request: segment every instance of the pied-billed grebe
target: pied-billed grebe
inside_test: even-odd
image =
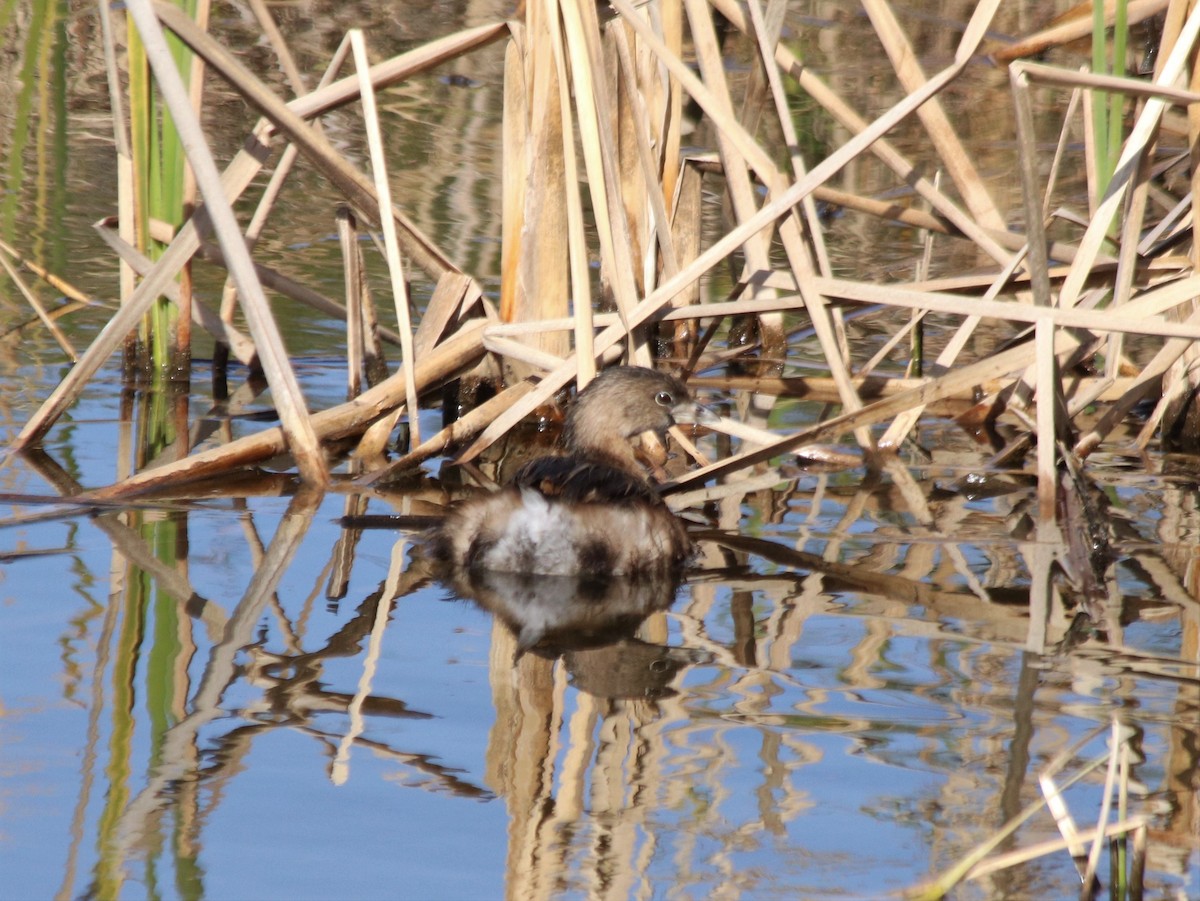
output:
[[[684,383],[668,375],[641,367],[614,367],[603,372],[579,394],[567,412],[562,438],[563,454],[535,459],[524,465],[503,490],[458,502],[429,536],[428,553],[443,565],[471,570],[593,578],[670,576],[678,573],[693,547],[682,522],[670,511],[649,482],[631,442],[649,431],[662,440],[673,423],[694,423],[713,416],[692,400]]]

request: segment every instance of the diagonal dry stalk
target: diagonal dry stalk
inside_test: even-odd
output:
[[[415,444],[420,443],[413,335],[404,265],[401,259],[395,217],[383,215],[380,219],[385,245],[385,254],[401,340],[403,369],[405,377],[406,397],[412,439]],[[375,190],[382,210],[392,209],[392,203],[381,131],[376,110],[374,90],[370,77],[366,46],[361,30],[353,29],[349,34],[354,59],[360,81],[360,96],[367,133]]]

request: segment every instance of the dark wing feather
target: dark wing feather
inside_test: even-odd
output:
[[[571,503],[605,503],[637,501],[661,504],[659,496],[644,480],[603,462],[571,456],[556,457],[546,456],[531,461],[522,466],[513,477],[512,483],[522,488],[532,488],[547,496]]]

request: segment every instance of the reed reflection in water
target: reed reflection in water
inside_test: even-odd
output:
[[[1003,539],[998,524],[1018,517],[1028,491],[975,499],[938,493],[939,478],[803,475],[744,500],[758,521],[742,533],[701,532],[702,561],[682,586],[612,584],[604,594],[563,581],[486,578],[449,588],[428,583],[403,535],[337,528],[346,500],[328,495],[202,501],[78,518],[69,539],[76,575],[49,587],[29,559],[6,567],[8,643],[35,647],[53,637],[64,649],[59,670],[27,650],[13,656],[15,666],[36,657],[20,693],[4,692],[9,721],[25,724],[7,757],[31,772],[4,789],[9,811],[39,802],[49,823],[27,861],[4,854],[14,893],[95,897],[177,894],[190,897],[395,896],[515,897],[745,894],[832,896],[848,888],[868,895],[912,885],[950,865],[1038,795],[1037,774],[1066,747],[1083,741],[1070,765],[1102,752],[1114,709],[1152,752],[1130,761],[1141,804],[1159,804],[1161,828],[1177,858],[1155,862],[1158,881],[1189,891],[1197,877],[1187,800],[1195,788],[1195,682],[1176,622],[1193,622],[1195,609],[1163,597],[1166,560],[1182,546],[1130,537],[1115,574],[1140,622],[1123,619],[1124,657],[1100,636],[1056,653],[1070,632],[1071,611],[1051,610],[1045,655],[1028,652],[1030,538]],[[1062,853],[969,883],[962,897],[1051,897],[1078,878]],[[1140,513],[1149,500],[1114,471],[1109,489],[1118,514]],[[1090,815],[1102,791],[1103,766],[1072,789],[1068,799]],[[1046,816],[1027,825],[1017,845],[1058,836]],[[77,614],[39,622],[14,612],[71,606]],[[45,763],[81,748],[74,769]],[[1179,536],[1194,526],[1175,519],[1167,527]],[[93,591],[112,572],[108,598]]]

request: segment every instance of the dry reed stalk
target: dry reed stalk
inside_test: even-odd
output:
[[[359,271],[361,300],[359,304],[359,311],[362,321],[360,329],[364,368],[367,385],[374,386],[387,377],[389,372],[381,338],[381,329],[370,286],[366,278],[360,257]]]
[[[261,29],[295,95],[299,96],[306,92],[304,79],[286,41],[279,30],[264,0],[249,0],[249,7]]]
[[[269,219],[270,214],[298,155],[298,150],[292,145],[287,145],[279,162],[276,166],[246,228],[244,238],[248,248],[252,251]],[[236,285],[232,278],[228,278],[224,287],[220,307],[220,317],[227,324],[232,324],[236,303]]]
[[[101,499],[128,497],[152,491],[170,491],[175,487],[255,464],[289,450],[281,428],[275,427],[233,441],[211,450],[195,453],[184,459],[132,475],[121,482],[81,495]],[[404,372],[399,372],[346,403],[313,414],[311,418],[314,431],[322,440],[329,441],[360,435],[376,421],[393,413],[405,400],[407,389]],[[444,341],[425,360],[417,361],[416,374],[419,391],[426,391],[457,374],[480,359],[484,352],[481,340],[482,322],[477,320],[467,324],[455,334]]]
[[[642,276],[640,288],[643,295],[654,274],[648,269],[654,256],[651,252],[655,246],[661,257],[663,271],[667,277],[675,274],[679,268],[664,197],[665,185],[658,181],[659,163],[653,151],[657,138],[650,131],[652,119],[644,101],[643,89],[646,79],[638,77],[624,24],[610,26],[611,41],[618,61],[622,103],[622,114],[619,120],[624,146],[630,138],[635,144],[637,170],[641,180],[642,189],[635,195],[649,207],[649,224],[640,227],[630,236],[640,240],[645,232],[651,232],[650,246],[641,249],[641,256],[646,260],[639,269]],[[626,202],[627,217],[631,219],[642,211],[630,200],[630,194],[635,192],[631,185],[622,189]]]
[[[1143,228],[1149,191],[1150,173],[1154,143],[1154,139],[1146,154],[1139,162],[1139,172],[1133,189],[1127,198],[1126,209],[1122,219],[1119,241],[1118,263],[1112,293],[1111,308],[1119,309],[1127,303],[1134,290],[1134,284],[1140,264],[1138,257],[1138,244]],[[1110,335],[1105,355],[1105,368],[1108,375],[1115,377],[1124,361],[1124,336],[1120,333]]]
[[[621,57],[621,44],[624,37],[625,57],[628,62],[627,28],[619,19],[607,23],[600,31],[599,47],[607,85],[610,106],[605,114],[613,130],[616,184],[615,192],[619,196],[627,229],[628,252],[634,297],[644,296],[647,283],[652,283],[656,249],[652,214],[649,208],[640,144],[649,147],[648,122],[641,99],[641,89],[636,72],[628,71]],[[661,197],[656,170],[652,170],[650,192]]]
[[[688,383],[696,387],[733,391],[751,391],[774,394],[781,397],[798,398],[818,403],[837,403],[838,397],[831,379],[807,376],[772,378],[726,376],[694,378]],[[1111,381],[1106,378],[1076,377],[1069,379],[1064,388],[1069,398],[1077,394],[1091,396],[1094,402],[1108,402],[1118,399],[1133,381],[1133,377],[1120,377]],[[856,388],[863,400],[876,400],[914,389],[930,383],[933,379],[875,376],[860,376],[856,378]],[[988,394],[997,392],[1009,382],[998,378],[979,382],[970,387],[945,394],[942,401],[974,404],[977,390]]]
[[[586,386],[596,375],[596,362],[594,345],[593,304],[589,255],[581,194],[579,165],[574,140],[563,140],[563,158],[566,184],[572,186],[566,193],[568,268],[569,268],[574,329],[573,334],[577,360],[577,384]],[[555,66],[559,87],[559,104],[564,136],[573,136],[575,118],[569,90],[565,87],[569,82],[561,22],[556,18],[552,33]]]
[[[903,340],[911,335],[914,329],[923,319],[925,315],[925,311],[915,311],[900,329],[888,339],[872,357],[858,368],[854,374],[857,379],[869,376],[891,353],[899,344]],[[906,372],[906,376],[912,377],[912,373]],[[880,443],[883,446],[882,439]]]
[[[1041,214],[1043,219],[1051,218],[1051,205],[1057,180],[1059,176],[1067,152],[1071,130],[1071,126],[1075,119],[1077,110],[1084,96],[1084,92],[1077,88],[1072,90],[1059,132],[1059,137],[1049,172],[1046,178],[1045,196]],[[1051,251],[1052,258],[1059,258]]]
[[[683,166],[681,143],[684,124],[682,115],[683,95],[678,81],[670,72],[659,75],[666,87],[654,90],[650,95],[654,121],[659,124],[656,129],[663,197],[668,200],[676,196],[678,182]],[[655,6],[648,7],[653,25],[667,47],[678,56],[682,53],[684,15],[681,0],[662,0]],[[644,57],[651,54],[638,44],[638,53]]]
[[[564,172],[564,132],[560,94],[565,88],[559,80],[548,31],[557,28],[557,15],[550,16],[542,2],[530,2],[526,8],[526,27],[519,33],[515,28],[505,56],[502,188],[502,262],[500,316],[505,322],[565,314],[568,295],[567,259],[559,239],[568,227],[563,195],[567,184]],[[562,336],[535,336],[531,341],[550,350],[566,351]],[[529,374],[519,362],[505,361],[509,381]]]
[[[1026,247],[1025,262],[1034,306],[1048,309],[1053,303],[1049,273],[1047,226],[1043,213],[1046,202],[1039,184],[1037,145],[1033,119],[1030,79],[1022,63],[1016,63],[1009,70],[1017,127],[1018,163],[1025,216]],[[1035,364],[1023,374],[1002,402],[998,396],[992,406],[994,416],[1002,403],[1022,412],[1035,391],[1043,389],[1051,393],[1046,397],[1057,398],[1057,389],[1053,384],[1053,337],[1045,332],[1045,327],[1038,324],[1035,337],[1038,350]],[[1052,522],[1056,481],[1053,475],[1055,449],[1052,439],[1039,429],[1037,434],[1046,440],[1038,440],[1038,497],[1040,524]],[[1053,425],[1053,408],[1048,400],[1038,403],[1039,426]],[[1044,602],[1049,589],[1048,574],[1042,580],[1040,571],[1035,601]],[[1046,568],[1044,549],[1034,548],[1033,561]],[[1089,173],[1097,170],[1093,161],[1087,167]],[[1085,116],[1090,114],[1091,106],[1085,103]]]
[[[22,321],[8,322],[0,330],[0,339],[6,338],[17,335],[25,329],[41,321],[35,314]],[[75,301],[70,301],[47,311],[48,316],[53,322],[93,304],[82,303]]]
[[[981,861],[966,874],[965,878],[973,880],[983,878],[1001,870],[1016,866],[1066,850],[1071,854],[1073,845],[1078,842],[1089,842],[1098,843],[1105,839],[1144,831],[1152,820],[1149,816],[1141,815],[1106,824],[1102,828],[1096,827],[1082,830],[1072,837],[1040,842]]]
[[[213,311],[205,304],[195,300],[191,305],[193,319],[218,341],[226,344],[240,361],[248,365],[256,358],[257,352],[253,340],[238,330],[228,321]],[[144,277],[150,273],[156,264],[134,247],[124,242],[119,232],[114,232],[111,227],[111,221],[106,219],[95,224],[94,229],[130,270]],[[172,279],[165,286],[162,295],[174,302],[178,296],[178,284]],[[259,271],[260,281],[263,273]]]
[[[1096,135],[1099,129],[1096,120],[1096,103],[1084,103],[1083,111],[1084,171],[1087,183],[1088,217],[1094,218],[1099,208],[1101,188],[1100,181],[1100,151],[1097,146]]]
[[[699,91],[689,88],[689,92],[702,107],[714,125],[726,188],[735,221],[741,222],[751,217],[758,208],[750,175],[750,156],[758,160],[758,176],[769,186],[775,183],[776,167],[734,114],[734,104],[725,76],[725,67],[714,29],[711,10],[706,0],[683,0],[705,91]],[[764,312],[758,318],[764,357],[782,359],[785,344],[781,314]],[[773,232],[765,230],[752,236],[742,248],[746,265],[752,273],[770,270],[770,243]],[[818,337],[832,367],[838,358],[820,298],[811,299],[810,316],[818,327]],[[774,290],[751,283],[751,300],[774,300]],[[736,142],[730,137],[735,131],[741,140]],[[680,69],[682,61],[675,60]]]
[[[1014,322],[1035,323],[1045,320],[1053,323],[1058,328],[1076,328],[1099,332],[1118,332],[1195,339],[1200,338],[1200,327],[1191,321],[1177,322],[1167,320],[1160,314],[1190,300],[1200,288],[1200,275],[1193,275],[1145,292],[1133,299],[1118,312],[1077,307],[1034,306],[1013,301],[1000,301],[957,295],[915,291],[897,286],[884,286],[841,279],[816,279],[816,287],[825,295],[859,302],[933,311],[965,316],[975,315]]]
[[[0,239],[0,252],[8,256],[12,262],[29,271],[48,284],[72,302],[72,306],[96,306],[103,305],[101,301],[87,294],[76,287],[71,283],[51,272],[33,260],[17,251],[13,246]]]
[[[743,300],[690,305],[672,308],[655,316],[655,320],[661,322],[675,322],[693,319],[719,319],[725,317],[755,315],[766,312],[804,309],[803,299],[795,293],[767,300]],[[552,319],[522,323],[495,323],[488,326],[487,333],[491,336],[506,336],[510,337],[546,331],[572,329],[575,325],[575,319]],[[619,326],[622,321],[618,313],[595,314],[593,322],[598,327],[608,327]],[[789,277],[791,291],[795,291],[794,281]]]
[[[941,216],[924,210],[910,208],[891,201],[878,200],[827,186],[822,186],[813,191],[812,197],[834,206],[867,214],[883,220],[891,220],[920,229],[932,231],[947,235],[962,236],[960,232]],[[822,275],[829,275],[828,271],[823,271]]]
[[[771,0],[767,16],[762,12],[760,0],[749,0],[748,6],[755,39],[774,105],[778,122],[792,168],[792,177],[797,180],[805,175],[806,165],[799,151],[800,143],[793,121],[791,110],[777,64],[773,64],[774,57],[773,48],[779,44],[787,0]],[[806,236],[810,242],[818,273],[828,277],[832,272],[823,236],[823,227],[817,212],[814,193],[803,200],[801,205],[806,226]]]
[[[675,200],[684,163],[681,145],[685,124],[683,114],[684,96],[678,80],[660,65],[652,52],[636,36],[633,45],[641,79],[640,84],[646,99],[659,176],[659,189],[668,208],[667,224],[657,224],[659,228],[669,228],[674,236]],[[656,34],[670,50],[678,55],[682,53],[684,14],[681,0],[661,0],[656,4],[645,8]],[[682,263],[677,252],[677,263]]]
[[[1046,85],[1121,93],[1133,98],[1149,99],[1155,97],[1185,106],[1200,101],[1200,92],[1176,87],[1171,83],[1151,82],[1132,77],[1099,74],[1081,70],[1068,70],[1046,64],[1023,61],[1009,68],[1018,68],[1026,73],[1030,80]]]
[[[1016,115],[1019,171],[1025,210],[1026,261],[1034,303],[1040,306],[1049,306],[1051,302],[1051,289],[1049,275],[1049,260],[1045,221],[1042,211],[1044,206],[1043,195],[1038,184],[1036,141],[1028,75],[1020,63],[1009,68]]]
[[[490,335],[485,331],[483,337],[484,346],[489,352],[503,357],[506,361],[522,363],[532,371],[543,372],[552,371],[563,364],[563,358],[539,349],[535,346],[525,344],[518,340]]]
[[[371,81],[377,91],[392,86],[502,38],[510,33],[510,25],[506,22],[494,22],[460,31],[434,40],[372,66],[370,70]],[[313,118],[353,102],[358,98],[359,80],[357,76],[347,76],[288,102],[287,106],[302,118]],[[272,125],[272,135],[276,126]]]
[[[434,348],[446,332],[451,323],[464,317],[481,298],[478,283],[462,273],[446,272],[438,281],[415,333],[413,353],[414,359],[420,359]]]
[[[126,121],[120,75],[117,59],[118,55],[112,20],[112,13],[107,3],[100,2],[98,7],[104,51],[106,82],[108,87],[117,167],[117,202],[119,227],[122,240],[130,246],[135,246],[136,240],[133,206],[134,187],[133,156]],[[130,266],[122,261],[119,265],[118,281],[120,298],[122,303],[133,296],[136,286],[135,274]]]
[[[575,325],[575,350],[578,363],[576,379],[581,388],[595,378],[596,370],[595,349],[593,345],[592,275],[588,253],[587,229],[583,221],[583,199],[580,193],[580,163],[575,151],[575,139],[563,141],[563,163],[566,192],[566,255],[570,277],[572,315]],[[554,65],[558,80],[558,107],[564,135],[575,135],[575,113],[571,103],[570,78],[566,69],[566,53],[562,25],[556,11],[551,35]],[[547,1],[547,10],[555,6]],[[569,350],[563,345],[563,355]]]
[[[560,0],[558,5],[562,18],[567,62],[570,70],[584,161],[596,230],[600,245],[601,275],[610,290],[619,313],[627,318],[636,305],[638,293],[634,279],[634,262],[631,255],[632,237],[621,192],[621,177],[617,167],[618,153],[612,113],[615,108],[609,95],[595,6]],[[651,366],[650,349],[634,326],[628,325],[626,338],[632,360],[640,365]]]
[[[401,340],[403,370],[405,377],[407,413],[412,440],[416,444],[420,444],[413,337],[407,287],[394,216],[383,215],[380,220],[384,238],[390,282]],[[360,81],[360,95],[367,135],[376,195],[382,210],[389,210],[393,207],[381,132],[376,109],[374,90],[369,74],[370,66],[362,33],[360,29],[351,29],[349,38]]]
[[[1029,276],[1027,270],[1021,268],[1021,258],[1028,249],[1024,245],[1014,248],[1014,256],[998,274],[993,271],[977,274],[951,275],[906,283],[907,290],[958,293],[974,291],[989,293],[994,289],[998,278],[1008,271],[1013,272],[1001,287],[1016,292],[1029,290]],[[1177,277],[1179,273],[1189,268],[1185,261],[1178,258],[1144,259],[1136,274],[1146,284]],[[776,270],[762,277],[763,283],[791,291],[796,290],[795,278],[791,273]],[[1096,264],[1092,274],[1100,280],[1116,270],[1116,260],[1105,260]],[[1070,270],[1068,265],[1050,266],[1049,273],[1052,282],[1061,282]],[[1067,245],[1057,244],[1051,246],[1054,258],[1058,258]]]
[[[1112,430],[1118,426],[1132,410],[1150,391],[1159,389],[1167,372],[1194,344],[1194,339],[1176,338],[1165,342],[1123,395],[1113,403],[1089,430],[1079,436],[1073,448],[1073,453],[1080,458],[1088,456]],[[1200,327],[1200,312],[1194,312],[1182,324]],[[1156,416],[1162,416],[1161,412],[1156,411]]]
[[[670,226],[672,245],[675,251],[676,263],[681,267],[694,261],[701,249],[702,197],[702,173],[689,159],[684,165],[675,184],[675,193],[672,199]],[[698,335],[696,326],[693,322],[675,326],[673,333],[673,353],[680,358],[688,358],[694,349]],[[701,299],[701,285],[698,279],[690,283],[687,288],[669,301],[670,306],[680,309],[694,309]]]
[[[1058,484],[1057,471],[1057,445],[1058,423],[1056,415],[1061,395],[1055,350],[1054,323],[1047,319],[1037,321],[1035,330],[1037,407],[1037,458],[1036,462],[1038,519],[1042,522],[1052,522],[1055,516]]]
[[[1148,230],[1136,246],[1138,254],[1144,257],[1158,257],[1156,246],[1179,232],[1183,226],[1190,227],[1190,222],[1192,203],[1192,197],[1189,193],[1174,204],[1158,223]]]
[[[537,142],[545,140],[546,125],[532,119],[531,104],[544,103],[551,87],[544,82],[554,79],[552,86],[557,87],[557,72],[551,77],[544,55],[533,59],[528,32],[543,33],[547,28],[545,12],[541,4],[535,3],[526,7],[525,27],[514,25],[505,56],[502,130],[501,205],[502,230],[501,273],[499,313],[503,321],[520,320],[526,301],[525,281],[531,280],[535,286],[538,281],[525,275],[545,268],[549,289],[556,281],[554,268],[538,265],[543,248],[538,227],[540,204],[527,202],[527,193],[532,189],[537,195],[548,178],[562,178],[554,166],[554,150]],[[554,28],[549,31],[557,45],[561,41],[554,16]],[[551,121],[558,126],[563,120],[550,111]],[[532,240],[527,253],[525,235],[528,231]],[[565,112],[565,102],[558,107]],[[528,211],[533,218],[525,220]]]
[[[763,463],[803,445],[822,443],[859,428],[883,421],[907,409],[940,400],[968,387],[1008,375],[1029,365],[1034,360],[1034,349],[1029,345],[1017,345],[979,361],[955,369],[936,380],[898,393],[863,407],[860,411],[842,414],[780,438],[770,445],[738,454],[681,477],[670,490],[679,490],[729,472]],[[1060,331],[1055,333],[1055,349],[1057,354],[1070,353],[1076,345]]]
[[[940,372],[949,369],[957,360],[960,353],[982,319],[978,313],[972,312],[959,327],[935,360],[935,365]],[[899,415],[888,427],[879,443],[881,448],[899,448],[924,411],[924,407],[916,407]],[[1023,263],[1024,253],[1019,253],[1014,255],[982,297],[984,301],[994,300],[1008,283],[1015,271]]]
[[[299,154],[298,147],[289,143],[284,149],[257,204],[245,231],[247,246],[253,251]],[[304,83],[290,52],[262,0],[252,0],[251,8],[262,26],[296,96],[305,95]],[[236,298],[234,282],[227,278],[221,301],[221,318],[226,322],[232,322]],[[319,80],[318,88],[322,88],[331,83],[336,73],[340,69],[346,53],[346,44],[344,40]]]
[[[177,360],[187,360],[190,373],[192,316],[191,308],[194,303],[192,270],[190,260],[181,271],[177,321],[175,325],[175,356]],[[197,56],[189,54],[189,69],[187,84],[191,112],[196,122],[200,122],[203,111],[204,61]],[[195,208],[197,201],[198,184],[197,173],[190,161],[185,161],[181,194],[181,215]],[[198,0],[195,4],[194,19],[198,28],[208,31],[212,0]],[[181,433],[186,431],[186,412],[182,412]],[[242,235],[240,240],[246,248],[246,257],[249,261],[250,249]],[[216,166],[214,161],[212,182],[216,184]],[[185,402],[180,409],[186,411]]]

